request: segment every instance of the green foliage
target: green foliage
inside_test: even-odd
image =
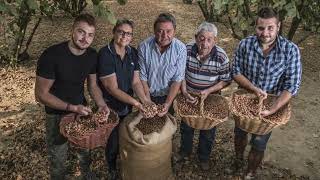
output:
[[[92,2],[94,11],[96,15],[113,23],[115,23],[116,19],[112,12],[102,2],[102,0],[93,0],[89,1],[85,0],[58,0],[60,1],[52,0],[0,0],[0,64],[6,64],[12,66],[16,66],[19,61],[30,59],[27,51],[33,36],[40,23],[43,16],[52,17],[57,10],[62,10],[69,13],[73,16],[79,15],[90,2]],[[28,26],[35,17],[37,19],[31,29],[31,33],[26,38],[26,31]],[[125,4],[128,0],[116,0],[120,4]]]
[[[59,0],[54,2],[56,3],[56,4],[59,8],[60,9],[68,13],[72,16],[75,17],[79,15],[84,9],[87,5],[87,1],[85,0]],[[95,2],[98,0],[93,0],[91,1]],[[99,0],[97,1],[100,2]]]
[[[29,37],[26,45],[24,51],[22,51],[23,43],[25,39],[26,30],[33,16],[39,16],[40,20],[38,22],[42,19],[40,15],[48,15],[52,14],[52,7],[50,1],[40,0],[39,1],[33,0],[10,0],[5,1],[0,1],[0,14],[4,15],[0,18],[0,23],[4,29],[1,33],[0,58],[1,56],[0,63],[8,64],[14,67],[19,60],[23,60],[28,59],[27,49],[33,35],[32,32]],[[33,29],[34,32],[39,24],[40,23],[36,23]]]
[[[231,29],[232,35],[235,39],[241,39],[245,37],[254,32],[254,23],[256,18],[257,12],[260,7],[266,6],[270,6],[276,9],[279,13],[282,26],[285,22],[290,23],[290,27],[286,35],[288,39],[292,40],[296,31],[300,24],[304,24],[310,31],[315,32],[319,32],[320,6],[320,0],[198,0],[198,4],[206,20],[210,22],[219,22]],[[300,40],[296,42],[302,42]]]

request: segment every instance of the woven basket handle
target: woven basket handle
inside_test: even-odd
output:
[[[263,105],[263,97],[262,96],[258,96],[259,100],[258,105],[258,115],[260,119],[261,117],[261,113]]]
[[[200,115],[203,116],[204,116],[204,104],[205,98],[204,100],[203,96],[200,95]]]
[[[201,96],[201,94],[197,92],[188,91],[189,94],[196,97],[197,99],[199,97],[200,98],[200,102],[198,102],[195,104],[198,105],[200,103],[200,107],[198,106],[200,109],[200,114],[201,112],[200,116],[201,115],[203,114],[201,109],[203,105],[201,104],[203,104]]]

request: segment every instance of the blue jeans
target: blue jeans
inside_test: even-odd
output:
[[[265,135],[260,135],[252,134],[250,142],[252,148],[258,151],[265,151],[267,146],[267,143],[271,135],[271,132]],[[234,130],[235,136],[242,138],[248,138],[246,137],[248,133],[249,132],[244,131],[241,129],[237,127],[235,127]]]
[[[69,146],[67,139],[61,134],[60,135],[59,124],[63,115],[53,114],[46,114],[46,120],[45,124],[46,128],[46,139],[49,163],[50,179],[55,180],[61,180],[65,179],[66,171],[65,163],[67,159],[67,154]],[[79,160],[81,174],[84,175],[90,171],[91,158],[90,157],[90,151],[85,149],[77,149],[77,156]]]
[[[213,129],[205,130],[200,130],[199,141],[197,153],[198,153],[198,157],[200,162],[205,162],[209,161],[210,155],[212,149],[214,144],[215,138],[216,127],[211,128]],[[183,155],[189,156],[192,152],[193,141],[194,133],[194,128],[193,128],[189,126],[183,121],[181,121],[180,129],[181,133],[181,140],[180,153]]]

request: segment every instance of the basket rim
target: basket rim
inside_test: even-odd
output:
[[[239,117],[243,117],[247,119],[252,119],[256,121],[263,121],[267,123],[278,125],[282,125],[287,123],[289,121],[291,114],[291,103],[289,102],[284,106],[287,106],[287,113],[285,113],[285,117],[280,122],[272,121],[269,120],[264,117],[253,117],[246,115],[241,114],[235,110],[235,107],[233,103],[234,96],[238,95],[239,96],[243,95],[248,96],[256,96],[255,94],[246,90],[242,89],[239,89],[232,93],[229,106],[230,110],[230,112],[234,115],[238,116]],[[267,93],[268,97],[279,97],[276,95],[272,94],[268,94]],[[242,94],[237,94],[239,93],[244,93]],[[244,118],[239,118],[242,119]]]
[[[214,118],[204,115],[203,107],[202,109],[201,107],[200,110],[200,114],[198,115],[187,115],[183,114],[179,108],[178,107],[178,101],[176,97],[173,104],[173,105],[176,112],[180,117],[187,118],[203,118],[208,119],[212,121],[219,121],[223,122],[227,120],[229,116],[229,111],[230,109],[228,105],[228,100],[223,96],[219,94],[209,94],[207,98],[210,97],[217,97],[221,98],[224,102],[226,106],[227,109],[228,107],[228,113],[226,117],[222,118]],[[201,100],[200,108],[202,105],[202,108],[204,105],[204,100]],[[183,94],[181,93],[177,95],[179,95],[183,96]]]
[[[110,109],[110,113],[114,113],[116,116],[116,121],[113,123],[106,123],[102,124],[95,129],[95,130],[84,133],[82,136],[72,136],[66,132],[65,127],[62,127],[62,125],[67,125],[68,123],[64,122],[67,120],[61,120],[59,124],[60,128],[60,133],[69,140],[70,138],[75,139],[78,141],[83,141],[83,139],[87,139],[95,135],[102,130],[108,128],[112,128],[119,124],[119,120],[120,120],[115,110]],[[76,117],[72,120],[68,120],[70,121],[69,123],[74,121],[78,114],[74,113],[70,113],[62,117]],[[72,140],[73,143],[77,145],[77,143],[76,143]]]

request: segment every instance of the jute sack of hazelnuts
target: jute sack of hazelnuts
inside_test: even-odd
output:
[[[187,125],[196,129],[203,130],[210,129],[219,124],[227,120],[229,115],[229,110],[228,101],[223,96],[216,94],[210,94],[206,99],[202,99],[199,94],[192,93],[193,96],[198,99],[196,104],[192,104],[187,101],[183,94],[179,94],[176,98],[174,102],[174,107],[175,111]]]
[[[145,134],[138,129],[142,127],[137,128],[140,121],[148,122],[148,119],[143,118],[143,116],[137,112],[134,112],[127,116],[121,124],[120,127],[119,140],[120,164],[121,178],[124,180],[139,180],[143,179],[154,180],[164,180],[171,179],[173,175],[171,163],[172,147],[172,137],[175,132],[177,128],[177,124],[175,119],[171,115],[167,115],[163,118],[166,120],[162,128],[160,128],[160,131],[151,133]],[[152,128],[152,126],[146,126],[145,128]],[[154,119],[149,119],[151,123],[155,123],[151,121]]]
[[[231,98],[230,106],[231,112],[235,121],[235,125],[241,129],[247,132],[255,134],[262,135],[269,133],[272,129],[285,124],[289,121],[291,114],[291,106],[290,102],[281,108],[275,113],[269,116],[265,117],[261,117],[260,114],[261,110],[269,109],[276,100],[278,96],[270,94],[269,93],[267,99],[263,100],[259,99],[257,96],[242,89],[234,92]]]

